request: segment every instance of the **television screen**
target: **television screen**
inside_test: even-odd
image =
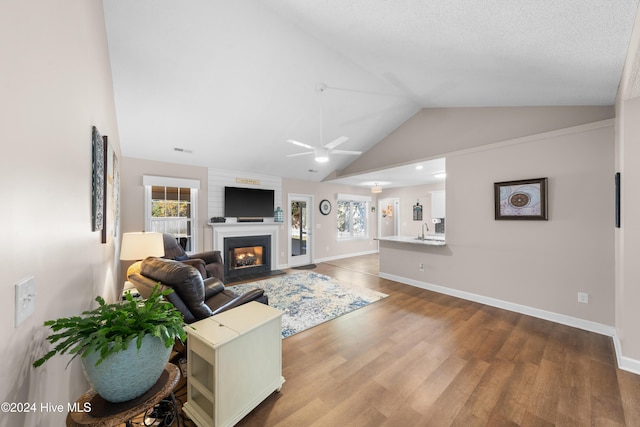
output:
[[[224,217],[253,218],[274,217],[274,190],[249,188],[231,187],[225,187],[224,212]]]

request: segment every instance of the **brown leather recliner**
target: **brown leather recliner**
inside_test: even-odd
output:
[[[194,267],[200,272],[203,278],[215,277],[220,280],[224,280],[224,264],[221,256],[220,251],[210,251],[198,253],[189,256],[174,236],[168,233],[163,233],[163,239],[165,254],[163,258],[179,261]]]
[[[153,257],[149,257],[144,260],[133,264],[127,271],[128,280],[134,285],[143,298],[147,298],[155,286],[160,282],[160,289],[171,288],[175,291],[166,296],[167,300],[173,304],[183,315],[186,323],[191,323],[222,312],[252,301],[268,304],[268,298],[262,289],[251,290],[239,296],[225,289],[225,285],[217,278],[204,279],[196,268],[177,261]]]

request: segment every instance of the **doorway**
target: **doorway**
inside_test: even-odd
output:
[[[289,267],[293,267],[305,265],[312,263],[312,231],[313,220],[312,215],[313,197],[308,195],[288,194],[289,217],[288,238]]]
[[[395,236],[400,235],[399,226],[399,207],[400,205],[399,198],[387,198],[378,200],[378,236],[380,237]]]

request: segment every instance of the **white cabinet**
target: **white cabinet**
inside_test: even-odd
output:
[[[431,192],[431,218],[446,218],[445,211],[445,190],[440,191],[435,191]]]
[[[282,367],[281,311],[258,302],[251,302],[236,308],[194,323],[187,327],[188,339],[187,401],[184,405],[184,411],[198,427],[225,426],[233,426],[274,391],[279,391],[283,384]]]

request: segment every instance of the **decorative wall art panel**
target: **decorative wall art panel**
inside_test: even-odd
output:
[[[104,222],[105,208],[104,204],[105,188],[105,146],[104,141],[97,128],[93,125],[92,130],[92,231],[101,231],[104,227]]]
[[[547,178],[536,178],[523,180],[502,182],[494,183],[495,215],[495,220],[547,220]]]

